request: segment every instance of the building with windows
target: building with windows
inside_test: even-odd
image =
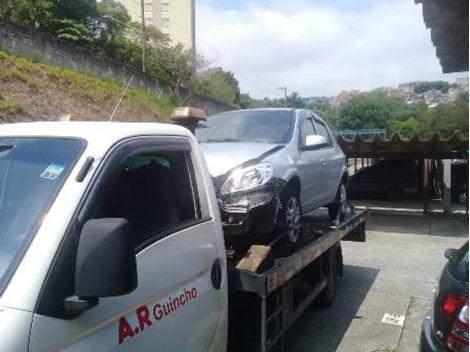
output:
[[[168,35],[173,44],[181,43],[187,49],[195,50],[195,0],[143,0],[144,8],[144,16],[146,25],[153,25],[163,33]],[[141,23],[141,0],[120,0],[127,10],[133,21]]]

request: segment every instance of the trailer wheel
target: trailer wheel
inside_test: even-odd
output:
[[[328,253],[328,257],[326,263],[325,271],[326,279],[326,285],[322,291],[318,296],[316,300],[317,305],[321,308],[327,308],[331,306],[336,296],[337,288],[337,263],[335,255],[335,250],[330,250]]]

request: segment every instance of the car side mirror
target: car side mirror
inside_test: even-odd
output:
[[[75,296],[67,298],[65,302],[65,307],[68,312],[78,314],[96,305],[100,297],[108,297],[124,295],[133,291],[137,286],[137,277],[136,260],[132,238],[132,231],[128,221],[122,218],[91,219],[84,224],[81,234],[77,252],[75,272]]]
[[[450,260],[454,258],[458,251],[458,250],[453,248],[450,248],[446,249],[446,250],[444,254],[446,258]]]
[[[307,135],[305,139],[304,148],[307,149],[313,149],[322,147],[327,145],[328,143],[325,137],[318,135]]]

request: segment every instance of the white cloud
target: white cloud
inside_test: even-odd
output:
[[[404,82],[414,80],[453,79],[464,74],[443,75],[432,44],[429,31],[425,29],[420,5],[415,5],[413,0],[394,0],[372,1],[369,6],[353,11],[328,4],[321,5],[302,0],[289,0],[289,11],[285,1],[280,2],[275,0],[249,3],[234,9],[219,9],[213,1],[206,0],[197,7],[197,48],[207,57],[215,59],[214,65],[233,71],[240,82],[241,89],[256,97],[282,95],[274,88],[286,85],[290,91],[298,91],[302,96],[321,95],[333,95],[344,89],[355,89],[366,90],[382,86],[394,86]]]

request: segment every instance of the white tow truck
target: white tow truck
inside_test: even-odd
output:
[[[138,123],[91,122],[35,122],[0,126],[0,325],[3,329],[0,351],[216,351],[257,349],[267,351],[283,343],[283,335],[287,328],[314,299],[326,306],[332,303],[336,288],[336,275],[342,273],[341,239],[364,241],[366,213],[352,212],[334,229],[327,218],[320,216],[305,227],[301,242],[295,248],[284,246],[281,235],[257,272],[241,269],[239,263],[246,254],[226,248],[213,186],[197,141],[189,131],[177,125]]]

